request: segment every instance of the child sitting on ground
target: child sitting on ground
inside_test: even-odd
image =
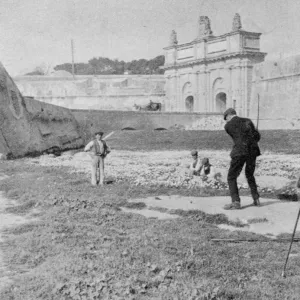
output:
[[[202,161],[201,166],[199,170],[199,175],[204,178],[208,178],[210,179],[214,178],[215,174],[215,170],[213,166],[209,163],[209,159],[207,158],[203,158]]]

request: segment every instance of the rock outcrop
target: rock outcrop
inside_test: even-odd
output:
[[[15,84],[1,63],[0,64],[0,153],[9,157],[20,157],[29,154],[37,154],[48,150],[52,148],[56,148],[62,150],[66,149],[77,148],[81,146],[83,142],[80,136],[78,124],[71,112],[67,109],[60,107],[40,102],[28,97],[23,97]]]

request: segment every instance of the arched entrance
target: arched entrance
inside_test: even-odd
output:
[[[193,112],[194,110],[194,97],[192,96],[188,96],[185,101],[185,108],[186,112]]]
[[[216,112],[219,112],[223,113],[226,109],[226,97],[227,99],[226,93],[222,92],[221,92],[216,95]]]

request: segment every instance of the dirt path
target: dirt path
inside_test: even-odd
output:
[[[222,224],[218,226],[224,229],[246,231],[253,232],[259,234],[264,234],[275,237],[277,235],[284,233],[292,233],[296,219],[299,207],[299,202],[286,202],[275,199],[267,199],[261,198],[261,207],[256,207],[252,205],[253,201],[251,197],[243,196],[242,199],[242,210],[224,210],[223,206],[231,202],[230,197],[221,196],[217,197],[186,197],[173,195],[169,196],[162,195],[158,197],[151,197],[139,199],[129,200],[129,202],[142,202],[146,204],[151,213],[150,209],[161,208],[168,209],[164,214],[165,218],[167,218],[169,212],[175,209],[188,210],[200,210],[209,214],[224,214],[232,221],[240,221],[247,226],[243,227],[236,227]],[[146,213],[149,210],[145,209],[140,211],[136,210],[131,210],[130,212],[142,214],[149,217]],[[297,231],[300,231],[299,226]]]
[[[3,247],[4,237],[4,233],[3,231],[7,228],[25,223],[31,220],[30,218],[25,217],[7,213],[5,212],[6,208],[14,206],[16,204],[11,200],[10,200],[5,197],[4,196],[2,192],[0,192],[0,290],[6,286],[7,284],[11,283],[11,279],[10,279],[12,275],[10,271],[4,261],[3,253],[1,249]],[[2,174],[0,176],[0,180],[7,178],[7,176]]]

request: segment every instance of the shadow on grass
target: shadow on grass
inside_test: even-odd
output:
[[[226,215],[224,214],[208,214],[202,211],[198,210],[187,210],[187,211],[179,209],[175,209],[177,210],[173,210],[167,211],[171,214],[175,214],[178,215],[182,217],[186,217],[194,219],[198,221],[202,221],[211,224],[217,225],[224,224],[233,226],[238,227],[247,227],[248,225],[238,220],[236,221],[230,221]]]
[[[141,202],[137,202],[133,203],[129,202],[124,202],[126,203],[122,204],[122,208],[123,207],[130,209],[136,209],[138,210],[143,209],[147,207],[145,203]]]

